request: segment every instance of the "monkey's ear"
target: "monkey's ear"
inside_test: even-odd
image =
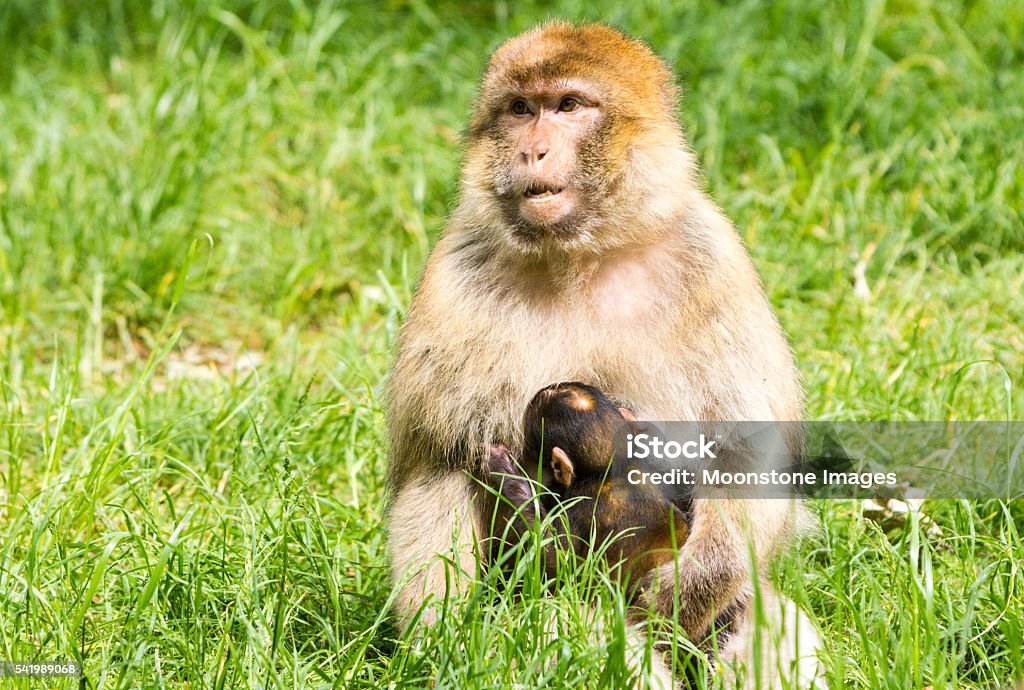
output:
[[[561,485],[566,488],[570,486],[574,478],[574,467],[572,462],[567,453],[558,447],[554,447],[552,451],[551,468],[554,474],[555,480]]]
[[[627,408],[619,407],[618,409],[620,413],[627,421],[631,423],[636,423],[637,419],[635,415],[632,411]]]

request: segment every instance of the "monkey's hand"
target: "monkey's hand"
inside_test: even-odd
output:
[[[493,443],[486,446],[482,467],[481,478],[484,484],[490,489],[491,497],[490,505],[494,520],[495,536],[505,530],[505,525],[509,526],[516,537],[520,538],[529,532],[537,517],[542,517],[543,511],[536,498],[532,482],[518,467],[506,446],[501,443]]]
[[[552,525],[545,522],[546,510],[536,496],[533,483],[517,465],[506,447],[499,443],[493,443],[486,448],[482,468],[482,482],[491,489],[492,533],[490,544],[492,558],[499,557],[502,549],[519,544],[525,538],[539,537],[545,571],[549,577],[555,577],[559,551],[570,548],[570,540],[561,520]],[[541,525],[540,534],[536,532],[536,525]]]
[[[674,618],[692,643],[701,644],[712,632],[712,624],[734,609],[747,594],[750,586],[747,566],[739,543],[729,534],[704,533],[691,535],[675,560],[650,571],[640,582],[639,605],[668,619]]]
[[[517,509],[533,502],[534,492],[530,481],[514,462],[507,447],[501,443],[492,443],[487,447],[482,467],[482,478],[485,484],[494,489],[499,497],[508,503],[513,508]]]

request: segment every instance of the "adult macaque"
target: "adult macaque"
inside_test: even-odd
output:
[[[706,195],[675,112],[679,96],[668,67],[645,45],[604,26],[552,22],[507,41],[490,58],[467,137],[459,202],[423,273],[398,340],[398,353],[388,383],[390,470],[389,544],[399,619],[405,623],[428,602],[437,602],[466,581],[449,567],[454,562],[471,578],[481,557],[488,521],[475,479],[494,440],[522,439],[522,412],[535,391],[555,381],[586,381],[647,420],[800,420],[802,395],[792,355],[748,255],[732,224]],[[752,573],[794,532],[796,510],[787,500],[694,500],[689,533],[677,560],[653,571],[643,597],[651,608],[677,619],[691,640],[704,640],[715,618],[751,601]],[[419,620],[431,622],[439,609],[428,606]]]
[[[584,558],[596,547],[603,549],[603,556],[622,576],[630,593],[639,578],[671,559],[685,539],[688,528],[685,515],[658,486],[636,486],[627,481],[626,436],[637,427],[631,411],[618,407],[597,388],[580,383],[560,383],[544,388],[535,395],[524,414],[523,461],[541,465],[545,493],[534,503],[531,479],[517,470],[504,444],[494,444],[484,463],[482,477],[504,503],[495,507],[495,516],[511,525],[511,535],[518,536],[532,527],[536,509],[546,512],[561,502],[564,514],[553,522],[554,538],[549,541],[544,560],[551,575],[557,563],[556,544]],[[508,547],[500,537],[502,525],[496,523],[494,548]]]

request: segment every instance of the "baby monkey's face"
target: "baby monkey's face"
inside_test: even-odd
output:
[[[606,476],[615,459],[622,459],[625,439],[635,418],[629,410],[619,407],[597,388],[581,383],[572,382],[552,385],[540,390],[531,401],[524,416],[523,461],[529,463],[540,462],[543,468],[544,483],[555,489],[567,489],[585,478]]]

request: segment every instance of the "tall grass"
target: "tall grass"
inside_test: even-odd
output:
[[[505,37],[549,17],[602,19],[648,39],[685,84],[681,113],[713,195],[740,226],[796,351],[813,419],[1020,419],[1017,401],[1024,368],[1024,136],[1024,6],[1012,0],[729,3],[456,2],[147,2],[70,3],[11,0],[0,8],[0,660],[77,659],[85,669],[84,687],[418,687],[617,686],[626,678],[623,600],[602,582],[596,560],[566,571],[556,597],[548,594],[528,552],[521,560],[520,597],[505,597],[493,577],[448,605],[439,625],[418,640],[399,635],[386,609],[390,594],[382,517],[384,450],[379,391],[392,339],[427,251],[442,226],[456,187],[460,137],[486,54]],[[822,533],[776,563],[775,582],[813,614],[823,631],[828,685],[837,688],[989,688],[1024,676],[1023,507],[992,502],[936,502],[925,507],[943,534],[931,540],[916,520],[888,536],[846,502],[816,503]],[[38,687],[40,681],[18,678],[10,687]]]

